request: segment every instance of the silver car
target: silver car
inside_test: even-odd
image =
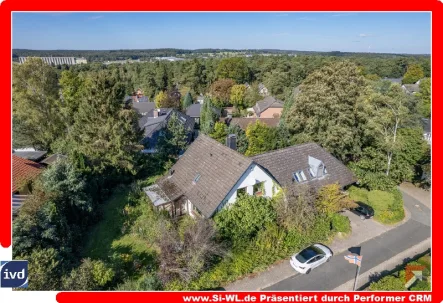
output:
[[[297,271],[303,274],[309,274],[313,268],[317,267],[322,264],[329,261],[333,254],[331,250],[327,247],[321,244],[315,244],[304,249],[300,253],[295,254],[291,257],[290,262],[291,266]]]

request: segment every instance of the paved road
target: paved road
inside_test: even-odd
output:
[[[407,194],[403,193],[405,207],[411,212],[411,219],[404,224],[368,241],[361,244],[362,265],[360,273],[364,273],[379,264],[391,258],[401,252],[411,247],[430,237],[430,210],[418,201]],[[281,281],[263,290],[332,290],[350,280],[355,278],[356,270],[356,266],[348,263],[344,258],[350,251],[346,251],[338,255],[334,255],[329,263],[324,264],[317,268],[307,275],[298,274],[287,279]]]

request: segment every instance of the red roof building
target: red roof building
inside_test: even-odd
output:
[[[13,174],[12,183],[12,193],[18,192],[25,183],[31,181],[37,177],[42,171],[43,166],[35,162],[12,155]]]

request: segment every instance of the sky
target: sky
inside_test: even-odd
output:
[[[315,51],[369,52],[388,53],[430,54],[430,13],[293,13],[289,12],[273,13],[114,13],[101,12],[89,13],[50,13],[13,13],[13,48],[44,50],[64,49],[75,50],[143,49],[162,48],[196,49],[201,48],[254,49],[271,49]]]

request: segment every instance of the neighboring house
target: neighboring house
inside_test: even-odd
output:
[[[156,107],[154,102],[132,102],[132,108],[136,111],[142,116],[150,114],[152,115],[152,113]]]
[[[354,176],[348,168],[315,143],[310,143],[291,147],[248,158],[235,151],[235,138],[228,137],[227,143],[231,148],[220,143],[204,135],[200,135],[190,146],[184,154],[171,169],[168,175],[163,177],[154,185],[144,188],[145,192],[157,208],[167,210],[173,217],[187,214],[209,218],[226,206],[235,202],[239,194],[247,194],[271,198],[284,186],[291,187],[306,184],[315,188],[337,182],[343,187],[355,182]]]
[[[276,127],[278,126],[280,122],[280,118],[227,118],[223,120],[222,119],[219,121],[224,122],[229,126],[230,125],[237,125],[244,130],[246,130],[249,125],[255,123],[259,121],[265,124],[270,127]]]
[[[253,109],[256,117],[265,118],[276,118],[280,117],[283,110],[284,104],[284,102],[275,98],[271,96],[267,96],[262,100],[257,102]]]
[[[416,83],[412,84],[403,84],[402,87],[405,91],[406,93],[411,94],[415,94],[420,92],[420,88],[419,85],[421,81],[422,80],[418,80]]]
[[[16,156],[17,156],[24,159],[30,160],[35,162],[39,162],[44,158],[48,151],[25,150],[14,149],[12,153]]]
[[[202,104],[198,103],[197,103],[190,105],[186,110],[186,115],[194,119],[196,126],[200,125],[200,118],[202,106]],[[212,107],[213,112],[218,116],[222,115],[221,114],[221,110],[215,107]]]
[[[158,138],[162,131],[166,126],[173,113],[177,115],[179,122],[183,125],[188,134],[189,143],[191,140],[194,127],[194,119],[174,109],[155,109],[150,112],[146,114],[141,116],[139,120],[139,126],[144,132],[144,138],[142,142],[145,147],[143,151],[145,153],[156,153],[156,146],[158,142]]]
[[[200,115],[202,104],[200,103],[196,103],[191,105],[186,109],[186,115],[190,116],[189,117],[193,118],[197,126],[198,125],[200,124]]]
[[[128,104],[132,102],[134,103],[145,102],[149,102],[149,98],[148,97],[143,95],[143,91],[140,89],[139,88],[136,92],[132,92],[134,93],[130,96],[126,96],[124,100],[125,104]]]
[[[268,90],[264,85],[263,83],[259,83],[258,86],[259,94],[263,96],[267,96],[269,95],[269,91]]]
[[[48,166],[53,164],[60,159],[60,160],[65,159],[68,157],[65,155],[60,154],[56,153],[39,162],[41,164]]]
[[[431,119],[422,118],[423,133],[424,139],[428,142],[426,143],[431,144]]]
[[[204,96],[203,95],[199,95],[198,97],[197,95],[197,101],[196,99],[197,103],[202,104],[204,103]]]
[[[29,198],[32,191],[32,183],[38,176],[42,171],[43,167],[39,164],[30,160],[24,159],[13,154],[12,157],[12,168],[13,172],[12,181],[12,201],[13,215],[15,216],[18,210],[22,205],[27,198]]]

